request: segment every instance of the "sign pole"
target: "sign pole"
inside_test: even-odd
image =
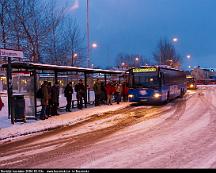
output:
[[[11,61],[11,57],[8,57],[8,62],[7,75],[8,91],[8,117],[12,118],[11,119],[11,124],[14,124],[14,112],[13,97],[13,93],[12,78],[12,72]]]

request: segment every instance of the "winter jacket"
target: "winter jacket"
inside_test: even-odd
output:
[[[77,92],[77,96],[80,97],[84,97],[85,95],[85,86],[83,84],[79,83],[75,85],[75,91]]]
[[[106,94],[108,95],[112,95],[113,94],[115,90],[113,86],[109,84],[107,84],[106,89]]]
[[[117,85],[115,89],[115,92],[120,93],[121,93],[122,89],[121,91],[121,85]]]
[[[51,91],[51,95],[52,103],[55,104],[59,104],[59,87],[58,87],[54,85],[53,87],[52,85]]]
[[[124,83],[122,86],[122,95],[128,95],[128,91],[129,89]]]
[[[49,97],[48,90],[47,86],[44,84],[42,84],[41,87],[42,92],[41,105],[43,106],[47,106],[48,104]]]
[[[64,91],[64,96],[67,98],[72,98],[73,90],[72,86],[68,85],[67,85]]]
[[[101,84],[97,82],[96,82],[93,87],[94,91],[96,95],[100,95],[101,93]]]

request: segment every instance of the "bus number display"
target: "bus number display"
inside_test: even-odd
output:
[[[134,74],[135,73],[148,72],[156,72],[157,70],[158,69],[154,67],[151,67],[147,68],[137,68],[133,69]]]

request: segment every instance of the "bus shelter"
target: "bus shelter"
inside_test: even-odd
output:
[[[10,65],[4,64],[1,66],[7,70],[7,82],[8,104],[8,117],[13,125],[14,121],[14,95],[20,94],[24,95],[25,101],[25,117],[30,119],[36,119],[40,110],[40,100],[38,100],[36,96],[38,90],[41,85],[45,80],[52,83],[59,82],[60,86],[60,108],[65,106],[62,100],[64,99],[63,90],[65,86],[66,86],[68,82],[72,82],[74,86],[81,79],[83,79],[86,90],[84,100],[84,105],[87,109],[87,105],[94,101],[92,98],[93,94],[93,89],[94,79],[98,78],[106,84],[108,80],[116,80],[120,81],[123,71],[119,71],[98,69],[68,66],[63,66],[44,64],[35,63],[31,63],[15,62]]]

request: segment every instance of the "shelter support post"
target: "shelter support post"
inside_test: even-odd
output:
[[[8,61],[7,74],[7,81],[8,97],[8,118],[11,118],[11,124],[14,124],[14,114],[13,99],[13,93],[12,78],[12,72],[11,61],[11,57],[8,57]]]
[[[54,71],[54,81],[57,82],[58,82],[58,72],[56,71]]]
[[[88,88],[87,83],[87,73],[84,73],[84,78],[85,82],[84,80],[85,88],[85,92],[86,90],[84,100],[85,104],[85,108],[87,108],[87,95],[88,91],[87,93]]]
[[[107,75],[105,73],[104,75],[105,87],[107,84]]]
[[[37,91],[37,73],[35,69],[33,70],[33,74],[34,80],[33,78],[34,92],[34,110],[35,118],[37,118],[37,97],[36,99]]]

